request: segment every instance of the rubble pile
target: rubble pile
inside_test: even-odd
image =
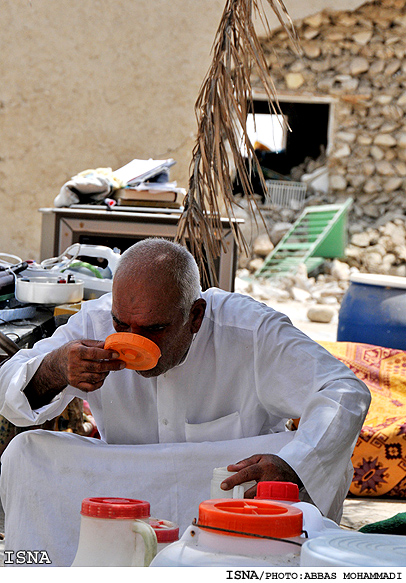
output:
[[[382,225],[406,214],[406,198],[404,194],[406,181],[406,0],[377,0],[365,4],[353,11],[324,11],[295,22],[303,51],[302,57],[295,53],[285,32],[281,29],[274,30],[271,37],[263,40],[270,72],[278,94],[308,100],[322,96],[331,99],[333,124],[326,162],[329,173],[329,188],[335,199],[350,196],[355,200],[350,215],[350,228],[360,231],[369,226]],[[259,87],[254,75],[253,83]]]
[[[304,265],[301,265],[296,274],[278,279],[265,279],[257,278],[249,269],[243,268],[237,270],[235,285],[235,292],[246,294],[274,307],[279,303],[294,301],[299,302],[308,307],[307,315],[308,319],[315,322],[326,323],[330,322],[338,313],[342,299],[348,287],[351,273],[359,270],[350,267],[347,263],[334,259],[326,266],[325,273],[320,274],[316,277],[309,277]]]
[[[400,219],[396,219],[379,227],[369,227],[362,232],[353,234],[345,251],[345,258],[341,259],[339,263],[361,272],[406,277],[406,222]],[[275,223],[269,233],[262,233],[254,240],[250,257],[240,255],[239,268],[245,268],[254,274],[261,267],[264,261],[286,231],[290,228],[291,224],[287,223]],[[333,263],[336,267],[336,278],[347,280],[349,271],[342,267],[339,273],[337,269],[338,263]],[[329,270],[331,262],[327,261],[322,270]]]
[[[346,250],[346,262],[351,266],[358,268],[362,272],[406,277],[406,229],[405,222],[400,219],[396,219],[380,227],[369,227],[363,232],[353,234]]]
[[[317,160],[306,159],[302,164],[291,170],[290,179],[307,182],[306,177],[321,167],[328,170],[328,189],[308,189],[304,205],[339,204],[351,197],[353,202],[348,214],[349,241],[345,258],[327,260],[319,275],[307,274],[303,265],[293,277],[280,279],[259,279],[255,274],[266,257],[298,218],[302,209],[264,207],[259,199],[260,216],[254,224],[247,215],[244,199],[239,199],[237,216],[246,219],[243,229],[250,250],[240,254],[235,289],[266,302],[300,301],[308,305],[308,318],[326,322],[333,312],[337,313],[353,272],[362,272],[406,277],[406,89],[406,0],[373,0],[352,11],[325,10],[295,22],[303,53],[300,57],[294,51],[286,33],[281,27],[262,41],[268,65],[277,93],[285,101],[317,102],[321,99],[330,104],[329,144]],[[254,72],[251,84],[260,91],[260,84]]]
[[[292,224],[284,222],[273,223],[268,232],[262,232],[253,240],[250,256],[240,254],[236,283],[236,291],[250,295],[261,301],[284,302],[294,300],[309,305],[308,319],[319,322],[329,321],[339,310],[342,299],[348,287],[351,274],[357,272],[370,273],[406,277],[406,222],[400,218],[379,227],[368,227],[365,231],[353,234],[346,249],[346,258],[326,260],[318,276],[309,277],[303,264],[295,275],[279,279],[273,278],[258,278],[255,274],[271,251]]]

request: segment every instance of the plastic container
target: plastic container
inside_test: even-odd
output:
[[[155,532],[148,522],[150,517],[150,505],[146,501],[123,498],[87,498],[82,501],[80,531],[78,549],[72,567],[94,566],[119,566],[136,567],[148,566],[157,552],[157,538]]]
[[[307,185],[302,182],[267,180],[266,182],[267,190],[265,194],[265,203],[281,208],[291,208],[295,210],[301,209],[304,203],[307,189]]]
[[[179,541],[170,545],[156,556],[151,563],[150,567],[237,566],[299,566],[301,546],[305,540],[302,534],[303,516],[301,510],[292,505],[260,500],[219,499],[202,502],[199,506],[199,520],[187,529]]]
[[[222,467],[213,469],[213,476],[211,482],[210,495],[211,499],[228,498],[243,498],[246,491],[250,488],[256,485],[256,481],[246,482],[240,485],[235,486],[232,490],[222,490],[220,486],[223,481],[227,478],[233,475],[238,472],[232,472],[228,471],[226,467]]]
[[[301,510],[303,514],[303,532],[306,538],[315,538],[333,530],[341,530],[338,524],[322,515],[318,508],[312,504],[305,502],[300,502],[299,497],[299,489],[297,484],[289,482],[265,481],[258,483],[257,492],[255,499],[276,501],[291,505]]]
[[[370,344],[390,348],[406,350],[406,278],[401,277],[358,273],[351,276],[349,287],[344,296],[338,318],[337,341],[344,341]]]
[[[165,520],[161,520],[154,518],[149,518],[148,523],[153,529],[157,538],[157,553],[158,553],[169,545],[179,540],[179,526],[173,522]]]
[[[342,531],[330,533],[305,542],[302,548],[300,566],[307,567],[331,567],[335,566],[356,567],[406,567],[406,545],[404,536],[394,535],[369,534],[357,532]]]
[[[84,291],[84,286],[83,281],[77,280],[71,283],[58,283],[61,277],[46,277],[16,278],[15,289],[15,297],[19,302],[24,303],[44,304],[55,305],[67,303],[75,303],[79,302],[83,299]]]
[[[119,355],[119,359],[126,363],[126,368],[134,370],[148,370],[155,367],[161,355],[159,347],[152,341],[140,335],[129,333],[116,333],[106,337],[104,348],[117,351]]]

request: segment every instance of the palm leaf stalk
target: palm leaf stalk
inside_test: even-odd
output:
[[[253,108],[251,74],[254,66],[265,90],[272,113],[280,113],[276,92],[254,24],[254,18],[258,16],[266,32],[270,34],[270,28],[260,0],[227,0],[213,45],[213,59],[199,92],[195,107],[198,126],[196,142],[193,148],[189,182],[184,209],[179,222],[176,239],[184,244],[187,240],[200,268],[204,281],[209,285],[216,285],[215,262],[225,245],[221,238],[222,228],[221,217],[227,217],[239,249],[247,251],[247,244],[235,220],[232,175],[230,168],[231,158],[241,183],[243,192],[247,200],[249,213],[255,218],[255,211],[258,207],[250,179],[252,168],[256,168],[265,188],[265,182],[260,165],[247,133],[247,115]],[[282,0],[267,0],[298,52],[299,44],[295,29]]]

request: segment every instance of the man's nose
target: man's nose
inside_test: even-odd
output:
[[[152,335],[153,334],[150,334],[140,327],[136,325],[131,325],[129,328],[129,332],[141,336],[150,340],[153,340]]]
[[[140,336],[145,336],[145,333],[143,333],[140,327],[136,325],[132,325],[130,326],[129,327],[129,331],[133,334],[142,335]]]

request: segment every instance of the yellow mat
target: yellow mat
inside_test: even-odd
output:
[[[350,493],[356,496],[387,496],[401,498],[406,498],[406,351],[381,347],[372,345],[347,342],[320,342],[328,351],[345,364],[367,385],[371,392],[372,399],[370,407],[352,457],[354,472]]]

